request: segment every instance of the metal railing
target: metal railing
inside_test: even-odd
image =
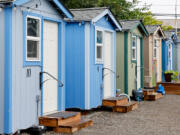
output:
[[[104,81],[104,77],[110,73],[104,74],[104,70],[107,70],[112,71],[110,72],[116,75],[117,75],[116,72],[115,73],[112,69],[104,67],[103,69],[102,67],[102,78]],[[117,76],[115,77],[120,77],[118,76]]]
[[[42,81],[42,75],[45,74],[46,74],[54,80],[58,82],[58,87],[63,87],[65,85],[62,83],[63,82],[59,80],[51,74],[47,72],[43,71],[45,72],[40,72],[40,89],[41,89],[43,84],[49,80],[51,79],[48,79],[44,81]]]

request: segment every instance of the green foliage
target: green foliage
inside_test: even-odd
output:
[[[162,29],[165,31],[172,30],[174,28],[172,26],[168,25],[162,25]]]
[[[167,30],[171,30],[172,28],[172,26],[165,26],[162,21],[158,21],[149,10],[150,6],[151,5],[146,5],[140,8],[136,6],[141,2],[138,0],[134,0],[131,2],[124,0],[62,0],[62,1],[69,9],[76,8],[83,8],[100,7],[108,7],[110,8],[112,12],[118,20],[121,20],[142,19],[145,25],[162,25],[162,29],[166,31]]]
[[[172,74],[171,77],[171,79],[177,81],[178,80],[177,76],[178,78],[178,72],[176,71],[171,70],[167,70],[167,72],[166,70],[164,74]]]
[[[121,20],[126,19],[142,19],[142,15],[143,17],[145,13],[146,15],[146,11],[148,11],[149,7],[147,6],[140,8],[135,6],[140,2],[137,0],[133,0],[133,2],[129,2],[125,0],[62,0],[65,5],[69,8],[82,8],[99,7],[109,7],[117,19]]]

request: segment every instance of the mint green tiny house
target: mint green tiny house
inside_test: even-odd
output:
[[[121,90],[121,93],[125,93],[129,95],[130,97],[132,94],[132,90],[142,88],[144,87],[144,40],[144,36],[148,36],[148,33],[142,21],[136,20],[128,20],[126,21],[120,21],[120,22],[122,26],[122,32],[117,32],[117,40],[116,57],[116,61],[117,65],[116,66],[117,74],[117,78],[116,87]]]

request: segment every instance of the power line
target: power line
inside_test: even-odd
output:
[[[174,17],[176,15],[174,14],[164,13],[153,13],[154,16],[167,16]],[[180,14],[176,14],[178,16],[176,17],[180,17]]]

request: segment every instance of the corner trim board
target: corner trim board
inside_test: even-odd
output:
[[[128,32],[125,32],[124,35],[124,73],[125,71],[124,76],[124,90],[125,94],[128,94]]]
[[[4,81],[4,133],[7,134],[11,134],[12,132],[12,8],[5,8],[4,10],[5,18],[4,22],[5,28],[4,26],[5,42],[5,56],[4,58],[5,62],[4,66],[5,70]]]

